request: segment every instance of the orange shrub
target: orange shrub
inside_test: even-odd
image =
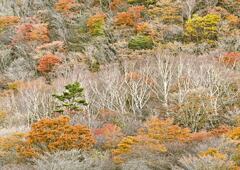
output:
[[[165,147],[164,143],[175,142],[188,142],[191,138],[190,130],[186,128],[182,128],[176,125],[173,125],[173,121],[169,119],[165,120],[161,120],[157,118],[153,118],[146,122],[145,127],[144,129],[139,129],[138,135],[134,136],[128,136],[122,139],[118,145],[117,144],[117,148],[112,151],[114,163],[120,163],[124,162],[124,157],[127,155],[132,154],[143,151],[147,151],[161,153],[167,152],[167,148]]]
[[[121,25],[132,26],[139,21],[142,16],[142,13],[144,10],[145,9],[144,6],[135,6],[128,8],[128,11],[126,12],[122,12],[117,14],[116,19],[116,23],[117,25]]]
[[[18,27],[16,35],[14,38],[13,42],[28,41],[33,41],[48,42],[49,40],[49,36],[48,25],[46,24],[33,24],[29,23],[27,24],[23,24]]]
[[[48,55],[44,55],[39,61],[39,63],[37,69],[37,70],[42,73],[51,72],[54,66],[60,63],[61,63],[61,59],[57,56],[52,54],[46,54]]]
[[[202,157],[206,157],[211,156],[215,158],[224,160],[228,157],[224,154],[219,152],[220,151],[216,148],[210,148],[212,147],[209,148],[205,151],[200,152],[199,155]]]
[[[0,16],[0,31],[3,29],[7,28],[6,27],[14,25],[18,23],[19,21],[20,23],[20,18],[16,16]]]
[[[220,61],[227,65],[233,66],[234,65],[238,63],[239,61],[240,63],[240,52],[229,52],[231,53],[226,53],[222,58],[221,56]]]
[[[76,5],[78,5],[75,0],[58,0],[58,1],[55,5],[55,7],[54,5],[56,11],[64,13],[71,11],[75,6],[76,8]]]
[[[202,131],[194,133],[191,134],[191,138],[190,138],[189,142],[198,142],[203,141],[210,138],[215,137],[220,137],[220,136],[228,133],[229,132],[229,128],[225,126],[221,126],[219,127],[214,129],[210,131]]]
[[[103,35],[104,33],[104,28],[105,20],[106,16],[103,14],[97,14],[91,17],[87,20],[87,26],[89,30],[92,35]]]
[[[161,142],[173,142],[177,141],[181,142],[185,142],[189,140],[191,136],[190,133],[190,129],[186,128],[182,128],[177,125],[173,125],[173,120],[169,119],[163,120],[157,118],[153,118],[146,122],[146,129],[144,130],[144,134],[145,132],[149,138],[152,138],[157,140]]]
[[[132,15],[130,13],[126,12],[120,12],[122,13],[118,13],[116,17],[116,24],[119,25],[133,26],[134,25],[134,21]]]
[[[128,13],[130,13],[135,21],[136,23],[142,16],[142,12],[144,11],[145,7],[143,6],[132,6],[134,7],[130,7],[128,10]]]
[[[109,6],[109,8],[113,11],[114,11],[123,6],[126,6],[128,4],[123,0],[112,0],[112,1]]]
[[[236,27],[240,25],[240,18],[237,18],[239,17],[234,15],[230,14],[232,15],[228,15],[226,18],[231,26],[235,27],[236,25]]]
[[[145,23],[139,23],[135,25],[135,29],[138,34],[141,34],[154,36],[154,32],[153,31],[148,23],[144,22]]]
[[[30,132],[27,134],[26,141],[24,144],[18,147],[18,151],[22,156],[27,158],[30,157],[35,157],[46,152],[54,152],[60,150],[69,150],[76,149],[87,150],[91,148],[95,144],[95,140],[89,129],[83,125],[71,125],[69,117],[64,116],[60,116],[60,117],[52,119],[47,118],[39,121],[33,124]]]

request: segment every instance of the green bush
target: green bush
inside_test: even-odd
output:
[[[136,50],[145,49],[152,49],[154,45],[153,39],[149,36],[141,35],[136,35],[138,36],[133,37],[130,41],[128,45],[129,48],[132,49]]]
[[[204,42],[212,43],[213,41],[217,40],[218,36],[218,25],[220,21],[220,16],[213,14],[209,14],[207,15],[202,17],[196,15],[192,18],[188,20],[187,21],[185,25],[185,33],[186,39],[187,41],[191,41],[199,43]]]

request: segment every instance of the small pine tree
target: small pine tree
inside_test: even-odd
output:
[[[74,82],[76,83],[70,84],[65,86],[65,91],[60,95],[54,94],[53,97],[55,97],[61,104],[57,106],[57,108],[55,111],[55,112],[65,114],[65,113],[69,113],[74,114],[82,110],[81,107],[87,105],[87,103],[84,98],[83,90],[84,90],[81,86],[79,82]]]

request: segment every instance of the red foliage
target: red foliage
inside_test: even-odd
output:
[[[122,131],[121,133],[121,128],[116,125],[111,123],[106,123],[108,124],[104,124],[102,128],[95,129],[94,132],[96,139],[100,142],[98,142],[101,146],[102,147],[106,149],[113,148],[117,145],[123,135]]]
[[[57,56],[52,54],[46,54],[48,55],[44,55],[39,61],[39,63],[37,69],[38,71],[44,73],[51,72],[53,67],[58,64],[61,63],[61,59]]]
[[[233,66],[234,65],[240,62],[240,52],[228,52],[230,53],[226,53],[222,58],[221,56],[220,61],[227,65]]]

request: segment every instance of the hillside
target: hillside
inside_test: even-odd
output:
[[[240,165],[240,4],[240,0],[0,0],[0,170],[7,170],[240,170]]]

